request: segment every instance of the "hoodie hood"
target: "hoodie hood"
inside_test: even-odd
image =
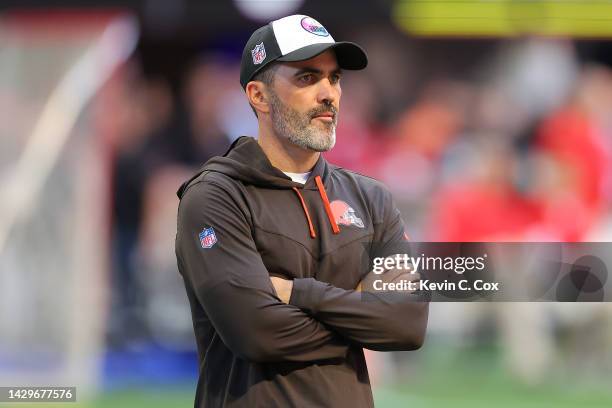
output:
[[[259,187],[293,190],[297,196],[303,211],[310,235],[313,239],[317,237],[306,202],[300,190],[304,189],[318,191],[323,206],[327,215],[333,233],[337,235],[340,231],[335,218],[324,185],[329,181],[332,168],[321,155],[312,170],[306,184],[297,183],[293,181],[279,169],[273,166],[255,139],[251,137],[244,136],[237,139],[230,147],[224,156],[212,158],[191,178],[181,185],[177,193],[180,200],[190,184],[205,172],[216,172],[224,174],[247,185],[253,185]]]
[[[256,139],[247,136],[243,136],[234,141],[226,153],[222,156],[213,157],[202,166],[194,176],[181,185],[177,193],[180,199],[189,185],[204,172],[218,172],[249,185],[269,188],[288,189],[297,189],[317,190],[317,185],[314,177],[319,176],[325,182],[329,177],[332,168],[321,155],[317,161],[306,184],[297,183],[293,181],[279,169],[273,166],[259,145]]]

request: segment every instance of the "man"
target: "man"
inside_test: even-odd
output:
[[[296,15],[279,19],[255,31],[247,43],[242,56],[240,81],[259,122],[258,138],[240,137],[225,155],[209,160],[198,174],[181,186],[176,244],[177,262],[188,292],[200,359],[200,372],[195,407],[372,407],[373,401],[362,347],[383,351],[419,349],[423,341],[429,306],[416,294],[388,297],[365,290],[371,287],[370,261],[376,249],[383,250],[404,241],[404,225],[388,191],[377,181],[328,164],[320,153],[333,148],[341,93],[341,69],[364,69],[368,60],[363,50],[353,43],[335,42],[326,29],[311,17]],[[388,282],[406,276],[406,271],[381,274]]]

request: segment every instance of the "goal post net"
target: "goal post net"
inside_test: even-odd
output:
[[[129,57],[136,45],[138,29],[134,19],[123,13],[102,13],[23,11],[0,15],[0,386],[78,386],[79,398],[95,390],[102,348],[107,306],[109,203],[109,157],[100,153],[101,139],[96,130],[91,101],[117,67]]]

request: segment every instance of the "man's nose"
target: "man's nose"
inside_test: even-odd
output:
[[[325,78],[319,82],[318,97],[318,103],[331,104],[337,101],[338,97],[338,90],[331,83],[329,79]]]

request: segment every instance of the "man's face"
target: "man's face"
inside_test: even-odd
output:
[[[335,132],[338,119],[339,104],[341,95],[340,80],[341,73],[333,51],[329,50],[307,61],[281,63],[276,70],[272,86],[269,90],[271,120],[276,134],[286,137],[294,144],[303,148],[320,152],[327,151],[334,146],[336,137]]]

